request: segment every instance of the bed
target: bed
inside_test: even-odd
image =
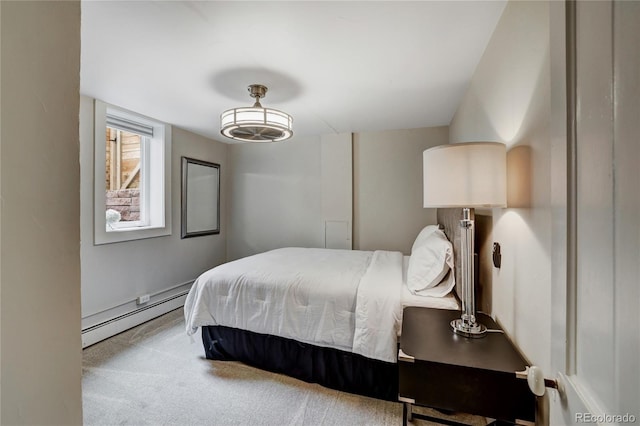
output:
[[[223,264],[204,273],[194,282],[185,303],[186,332],[191,335],[201,329],[206,358],[214,360],[234,360],[336,389],[392,401],[397,400],[397,338],[401,328],[402,309],[407,306],[423,306],[446,309],[459,309],[457,270],[455,263],[459,236],[458,227],[459,209],[439,209],[438,222],[444,225],[443,231],[434,226],[423,229],[414,242],[411,257],[390,251],[366,251],[287,247],[270,251]]]

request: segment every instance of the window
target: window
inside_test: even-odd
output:
[[[106,203],[106,233],[129,228],[148,226],[148,198],[144,190],[143,179],[146,169],[144,162],[145,155],[148,151],[149,138],[136,133],[129,132],[110,125],[107,115],[106,141],[105,185]]]
[[[167,235],[171,235],[171,130],[170,126],[149,118],[96,100],[95,105],[95,175],[94,200],[95,244],[101,244]]]

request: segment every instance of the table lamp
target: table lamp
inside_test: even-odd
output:
[[[461,293],[462,311],[461,318],[452,321],[451,325],[455,333],[468,337],[484,337],[487,328],[475,320],[475,308],[473,250],[474,246],[474,221],[470,210],[477,207],[506,207],[506,147],[503,143],[487,142],[473,142],[469,143],[459,143],[437,146],[423,151],[424,207],[463,208],[460,222],[461,234]]]

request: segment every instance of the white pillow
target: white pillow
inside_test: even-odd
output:
[[[455,286],[455,280],[454,276],[453,269],[450,269],[441,282],[435,286],[430,288],[425,289],[420,291],[414,292],[415,295],[422,296],[434,297],[436,298],[443,297],[449,294]]]
[[[414,294],[427,295],[434,297],[440,297],[446,295],[455,285],[455,281],[454,274],[448,272],[454,268],[453,253],[453,247],[442,231],[435,229],[425,237],[421,239],[420,244],[414,244],[409,262],[407,274],[407,286]]]
[[[412,247],[411,253],[413,253],[418,247],[422,246],[427,238],[434,232],[439,230],[438,225],[428,225],[423,228],[416,238]]]

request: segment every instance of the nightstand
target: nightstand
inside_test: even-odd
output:
[[[412,418],[412,404],[448,411],[462,412],[514,423],[519,421],[534,422],[536,401],[528,386],[526,379],[516,377],[516,372],[524,371],[528,365],[503,332],[490,332],[483,338],[468,338],[455,334],[449,323],[460,316],[460,311],[409,307],[404,310],[398,360],[399,370],[399,401],[404,403],[403,426]],[[490,330],[500,330],[497,324],[487,315],[478,312],[476,319]]]

